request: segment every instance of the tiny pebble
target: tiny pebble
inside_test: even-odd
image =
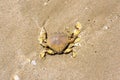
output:
[[[74,46],[81,46],[81,44],[79,43],[75,43]]]
[[[45,7],[48,3],[46,2],[44,3]]]
[[[107,30],[108,28],[109,27],[105,25],[104,27],[103,25],[103,30]]]
[[[31,63],[32,65],[36,65],[37,64],[35,60],[32,60]]]
[[[88,7],[85,7],[85,9],[88,9]]]
[[[13,79],[16,80],[20,80],[19,76],[18,75],[14,75]]]

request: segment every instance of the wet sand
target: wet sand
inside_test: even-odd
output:
[[[1,0],[0,3],[0,71],[1,75],[0,76],[0,80],[120,80],[120,33],[120,0],[33,0]],[[37,39],[40,31],[41,27],[45,27],[48,33],[64,31],[65,27],[70,27],[72,31],[77,21],[81,23],[83,27],[80,34],[81,41],[79,42],[80,46],[76,47],[76,51],[78,54],[76,58],[72,58],[71,55],[72,53],[68,54],[58,55],[50,56],[52,55],[47,55],[45,59],[40,59],[39,54],[43,49],[39,44]]]

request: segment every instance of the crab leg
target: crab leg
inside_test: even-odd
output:
[[[47,33],[44,27],[42,27],[40,34],[38,38],[39,43],[41,44],[39,45],[46,46]]]
[[[41,59],[42,58],[45,57],[46,53],[51,54],[56,54],[50,49],[45,49],[47,50],[43,50],[40,54]]]
[[[49,54],[55,54],[53,50],[49,49],[48,49],[45,51]]]
[[[46,50],[43,50],[40,54],[40,56],[41,58],[45,57],[46,53]]]
[[[64,52],[65,54],[71,52],[72,52],[72,57],[75,58],[77,54],[73,48],[74,47],[74,43],[71,43],[68,47]]]
[[[74,59],[77,55],[77,53],[71,48],[66,49],[64,52],[65,53],[67,53],[72,52],[72,56]]]
[[[64,52],[65,54],[70,52],[74,49],[70,48],[67,48]]]
[[[74,59],[77,55],[76,51],[73,50],[72,52],[72,56]]]
[[[74,44],[72,42],[64,52],[65,54],[73,51],[72,47],[74,47]]]

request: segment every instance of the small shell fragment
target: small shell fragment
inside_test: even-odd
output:
[[[19,76],[15,74],[13,77],[13,80],[20,80]]]
[[[35,60],[32,60],[31,63],[32,65],[36,65],[37,64]]]

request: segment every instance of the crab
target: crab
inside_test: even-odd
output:
[[[39,37],[38,38],[39,44],[45,49],[40,53],[40,57],[42,58],[45,57],[46,53],[49,54],[53,55],[54,54],[62,54],[66,53],[64,54],[72,52],[72,57],[76,57],[77,54],[73,48],[75,46],[74,44],[78,42],[79,40],[80,42],[80,38],[78,36],[80,33],[81,29],[81,25],[78,21],[75,26],[75,28],[73,32],[70,32],[70,31],[68,28],[65,34],[65,32],[56,32],[52,33],[49,37],[44,26],[43,28],[42,26]]]

